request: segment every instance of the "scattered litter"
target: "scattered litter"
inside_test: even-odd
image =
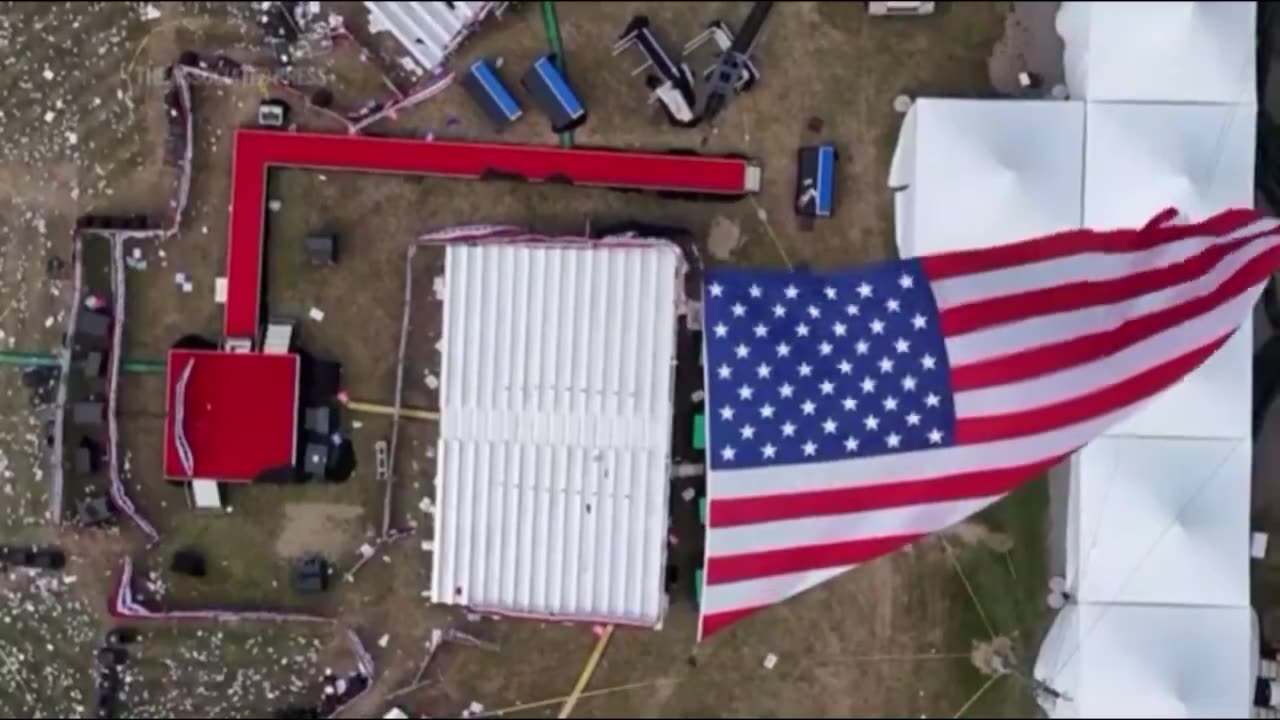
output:
[[[271,199],[268,204],[268,209],[272,212],[278,212],[282,207],[282,202],[277,199]]]
[[[52,123],[56,119],[57,115],[54,111],[50,110],[44,114],[43,118],[46,123]]]
[[[359,429],[363,427],[364,423],[359,420],[353,420],[352,425],[353,429]]]
[[[43,78],[47,81],[52,81],[55,76],[52,70],[46,67],[42,74]]]
[[[46,318],[44,325],[47,328],[51,327],[54,323],[54,317],[50,316]]]
[[[320,322],[324,320],[325,314],[323,311],[315,307],[312,307],[309,312],[309,317],[316,322]]]
[[[465,619],[469,622],[473,623],[478,622],[482,620],[482,615],[475,613],[471,612],[467,612],[465,615]]]
[[[187,293],[191,293],[194,288],[193,284],[190,282],[186,282],[181,285],[182,292]]]
[[[389,563],[391,562],[391,558],[387,555],[383,554],[381,558],[384,563]]]
[[[433,291],[436,300],[444,301],[446,288],[445,283],[444,276],[438,275],[433,278]]]
[[[425,552],[434,552],[434,542],[425,540],[421,542],[421,550]]]
[[[1253,532],[1251,538],[1251,556],[1255,559],[1263,560],[1266,556],[1269,536],[1266,532]]]
[[[434,503],[430,497],[423,497],[419,504],[419,509],[425,514],[434,514]]]
[[[377,643],[380,648],[386,648],[389,642],[390,636],[389,634],[384,634],[378,639]]]
[[[183,272],[179,272],[175,274],[175,283],[178,285],[184,285],[187,281],[187,274]]]
[[[139,260],[143,259],[143,252],[140,247],[134,246],[131,251],[131,255],[135,260]]]
[[[692,403],[698,403],[703,401],[705,397],[705,393],[703,389],[698,389],[692,393],[690,398]]]
[[[216,304],[225,304],[227,299],[228,286],[226,277],[216,277],[214,284],[214,299]]]
[[[161,17],[161,12],[154,4],[148,3],[142,8],[142,16],[145,21],[150,21],[155,20]]]
[[[424,381],[428,388],[434,390],[439,387],[439,379],[428,370],[424,372]]]
[[[767,670],[773,670],[778,661],[778,657],[773,653],[768,653],[763,660],[763,667]]]
[[[374,553],[374,547],[366,543],[358,547],[358,552],[362,558],[367,558],[371,557]]]
[[[485,706],[479,702],[473,701],[469,704],[468,709],[472,714],[478,714],[484,712]]]
[[[691,502],[696,496],[696,490],[691,487],[687,487],[681,494],[682,499],[687,502]]]

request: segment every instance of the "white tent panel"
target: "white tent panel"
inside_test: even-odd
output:
[[[1064,696],[1055,702],[1042,698],[1052,718],[1098,717],[1141,718],[1249,718],[1252,696],[1252,668],[1256,654],[1252,610],[1247,607],[1196,607],[1153,605],[1069,605],[1058,615],[1040,650],[1034,670],[1035,677]]]
[[[1230,207],[1253,207],[1254,111],[1245,106],[1089,103],[1087,111],[1085,154],[1084,225],[1095,228],[1140,226],[1164,208],[1175,206],[1191,220],[1197,220]],[[1252,327],[1247,323],[1226,346],[1177,385],[1146,404],[1141,410],[1109,432],[1116,434],[1241,438],[1250,434]]]
[[[1072,97],[1092,101],[1187,102],[1191,103],[1254,104],[1256,100],[1255,74],[1256,2],[1063,2],[1056,20],[1058,34],[1063,38],[1066,81]]]
[[[1148,436],[1172,438],[1183,437],[1237,439],[1250,437],[1251,431],[1252,378],[1252,319],[1246,319],[1240,329],[1207,361],[1172,387],[1143,404],[1130,416],[1106,432],[1107,436]]]
[[[1144,223],[1161,210],[1173,205],[1194,221],[1228,208],[1253,205],[1254,161],[1256,111],[1249,106],[1180,104],[1090,103],[1087,110],[1085,156],[1084,224],[1091,227],[1121,227]]]
[[[1101,437],[1072,457],[1073,503],[1069,511],[1077,519],[1068,548],[1068,576],[1075,599],[1082,603],[1151,603],[1185,605],[1247,606],[1249,602],[1249,527],[1251,455],[1251,440],[1203,440],[1187,438]]]
[[[662,619],[667,522],[677,302],[684,268],[679,250],[663,242],[649,245],[560,247],[510,244],[450,245],[446,254],[441,410],[432,591],[434,601],[509,614],[654,626]]]
[[[897,241],[901,255],[908,256],[999,245],[1080,226],[1082,204],[1080,179],[1083,171],[1084,108],[1082,103],[1030,100],[921,99],[914,103],[902,125],[888,183],[895,191]]]

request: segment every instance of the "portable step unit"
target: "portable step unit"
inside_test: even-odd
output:
[[[521,117],[523,112],[517,101],[504,84],[491,63],[483,58],[472,63],[463,79],[463,85],[467,92],[479,105],[496,129],[501,130]]]
[[[297,322],[290,319],[276,319],[267,324],[263,339],[262,352],[268,354],[287,354],[291,351],[293,334]]]
[[[571,130],[583,124],[587,118],[586,110],[555,63],[555,55],[551,54],[539,58],[521,80],[522,85],[542,110],[551,119],[552,129],[557,133]]]

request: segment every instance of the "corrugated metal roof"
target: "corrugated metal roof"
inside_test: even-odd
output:
[[[469,33],[473,26],[487,15],[496,3],[489,2],[364,2],[370,14],[371,31],[389,30],[422,67],[428,72],[436,68]]]
[[[663,601],[677,294],[683,265],[679,251],[668,245],[575,248],[493,244],[447,248],[441,401],[442,417],[438,456],[433,593],[434,601],[516,614],[653,625],[662,617]]]

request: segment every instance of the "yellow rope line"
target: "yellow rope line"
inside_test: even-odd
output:
[[[608,644],[614,629],[614,625],[608,625],[601,634],[592,652],[583,668],[571,693],[566,699],[557,717],[563,719],[570,716],[595,670]]]
[[[988,680],[953,716],[953,718],[959,718],[967,711],[971,708],[999,678],[1003,677],[1003,675],[993,675]]]
[[[788,269],[795,269],[785,249],[773,229],[766,212],[757,201],[754,196],[750,196],[750,201],[753,207],[757,212],[757,216],[760,220]]]
[[[345,402],[345,407],[354,412],[391,416],[395,412],[394,407],[385,404],[353,400]],[[400,413],[402,417],[432,421],[438,421],[440,416],[437,411],[407,407],[402,407]]]
[[[474,716],[479,718],[496,717],[508,714],[541,708],[563,703],[572,696],[566,695],[558,697],[539,701],[523,703],[506,707],[501,709],[482,712]],[[581,693],[579,699],[593,697],[654,686],[666,680],[661,678],[651,680],[624,684]]]
[[[947,555],[958,574],[970,597],[981,619],[993,640],[996,638],[996,634],[974,590],[960,564],[952,547],[944,537],[939,536]]]

